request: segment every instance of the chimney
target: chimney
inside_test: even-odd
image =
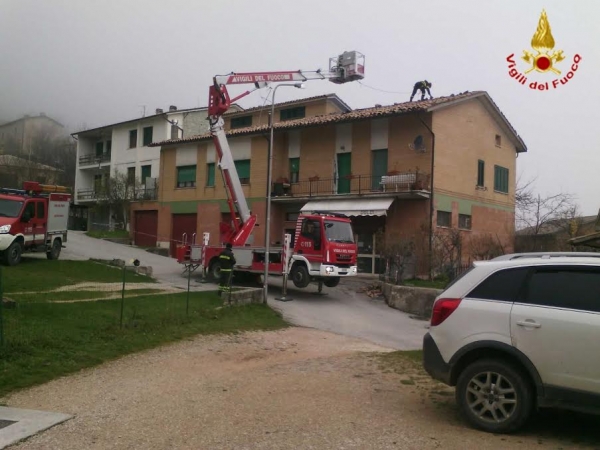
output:
[[[380,104],[375,104],[375,107],[378,108],[382,107],[382,105]]]
[[[156,108],[156,114],[159,115],[157,114],[161,114],[163,113],[163,109],[159,108]]]
[[[171,128],[171,139],[179,139],[179,131],[176,125],[172,123]]]
[[[41,117],[45,117],[46,115],[44,112],[40,112],[39,116]]]
[[[177,111],[177,107],[173,105],[172,104],[169,108],[169,111]]]

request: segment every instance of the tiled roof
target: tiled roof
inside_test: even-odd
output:
[[[273,125],[274,130],[284,130],[368,119],[393,116],[419,112],[427,112],[462,101],[478,97],[482,97],[488,100],[521,145],[521,151],[526,151],[526,147],[514,129],[485,91],[476,91],[472,92],[464,92],[460,94],[420,101],[399,103],[391,105],[352,110],[348,112],[308,117],[300,119],[278,122]],[[150,147],[187,143],[199,142],[211,139],[210,132],[202,135],[191,136],[180,139],[151,143]],[[269,125],[260,125],[227,131],[227,136],[231,137],[256,134],[270,130]]]
[[[278,107],[305,103],[311,101],[319,100],[332,99],[341,103],[346,109],[350,110],[352,109],[335,94],[327,94],[299,99],[282,102],[275,103],[275,107]],[[270,109],[272,105],[268,104],[266,105],[253,107],[249,108],[239,111],[229,111],[225,113],[226,116],[234,114],[242,114],[251,113],[258,110],[265,109],[265,108]]]

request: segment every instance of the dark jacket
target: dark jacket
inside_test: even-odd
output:
[[[221,270],[230,271],[232,270],[236,262],[233,252],[231,249],[226,248],[220,253],[219,258],[220,263],[221,267]]]

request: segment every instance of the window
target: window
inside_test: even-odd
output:
[[[470,298],[505,301],[512,302],[516,300],[520,290],[530,268],[518,268],[516,269],[507,269],[496,272],[492,274],[466,296]]]
[[[295,222],[298,220],[299,214],[300,213],[294,212],[290,213],[286,213],[285,218],[286,221]]]
[[[461,214],[459,214],[458,221],[458,227],[461,229],[471,230],[471,215]]]
[[[112,146],[112,142],[111,140],[107,140],[109,141],[106,141],[106,152],[109,156],[111,153]]]
[[[495,135],[495,145],[499,147],[501,146],[501,136],[499,135]]]
[[[250,184],[250,160],[238,160],[234,161],[237,173],[240,180],[241,184]]]
[[[97,174],[95,175],[94,176],[94,189],[95,191],[99,191],[102,189],[103,185],[103,177],[101,174]]]
[[[35,209],[35,204],[32,200],[31,202],[27,203],[22,217],[25,217],[26,215],[31,219],[35,217],[36,210]]]
[[[529,282],[526,290],[525,301],[528,303],[543,306],[573,309],[594,312],[600,312],[600,298],[598,294],[600,290],[600,270],[582,267],[578,268],[572,267],[562,267],[540,268],[536,269]]]
[[[236,117],[232,118],[230,128],[232,129],[248,127],[252,126],[252,117],[253,116],[249,115],[248,116]]]
[[[129,185],[135,184],[135,167],[129,167],[127,170],[127,181]]]
[[[214,187],[215,185],[215,163],[211,163],[207,164],[207,177],[206,186],[209,187]]]
[[[285,109],[280,110],[280,119],[281,121],[297,119],[304,118],[305,116],[305,108],[306,107],[303,106],[299,107]]]
[[[299,179],[299,158],[289,158],[289,169],[290,183],[298,183]]]
[[[40,219],[44,219],[45,215],[45,207],[44,202],[40,201],[38,202],[37,203],[37,218]]]
[[[451,212],[441,211],[437,210],[437,226],[444,227],[451,227]]]
[[[129,135],[129,148],[136,148],[137,146],[137,130],[130,130]]]
[[[145,184],[146,178],[152,177],[151,176],[151,165],[143,165],[145,166],[141,166],[141,181],[144,186]]]
[[[484,183],[485,179],[484,176],[485,164],[483,160],[478,160],[477,173],[477,186],[480,187],[484,187]]]
[[[149,127],[144,127],[143,130],[143,146],[146,146],[152,143],[153,137],[153,127],[151,126]]]
[[[177,188],[188,187],[195,187],[196,183],[196,165],[192,165],[190,166],[183,166],[177,167]]]
[[[103,142],[97,142],[95,146],[95,151],[96,157],[98,157],[102,156],[103,152]]]
[[[508,193],[509,175],[508,169],[500,166],[494,166],[494,190],[498,192]]]

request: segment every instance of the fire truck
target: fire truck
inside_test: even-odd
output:
[[[227,243],[232,244],[236,260],[235,272],[261,274],[265,272],[265,264],[268,264],[268,273],[274,275],[288,274],[297,288],[307,287],[311,281],[319,281],[319,291],[322,285],[336,287],[342,277],[355,276],[357,272],[357,251],[350,219],[343,215],[325,211],[313,211],[309,214],[301,214],[297,221],[293,249],[289,244],[291,237],[287,234],[282,247],[270,248],[266,258],[267,249],[247,246],[247,242],[257,222],[257,217],[249,209],[227,140],[222,117],[232,103],[258,89],[266,87],[272,82],[303,82],[309,80],[327,80],[339,84],[364,79],[364,55],[352,50],[330,59],[328,73],[320,70],[309,72],[305,71],[234,73],[214,77],[209,90],[209,116],[210,130],[219,160],[219,166],[226,188],[228,204],[232,219],[231,223],[220,223],[222,242],[217,246],[209,246],[209,235],[205,232],[202,245],[197,245],[194,241],[177,246],[176,256],[179,263],[184,264],[190,270],[199,266],[214,279],[218,279],[220,271],[219,255]],[[254,84],[255,88],[231,99],[225,85],[233,84]]]
[[[67,227],[71,195],[67,187],[51,185],[46,185],[35,182],[28,181],[23,183],[23,189],[0,188],[0,255],[5,265],[13,266],[19,264],[23,251],[45,251],[48,259],[55,260],[59,258],[63,244],[67,242]]]

